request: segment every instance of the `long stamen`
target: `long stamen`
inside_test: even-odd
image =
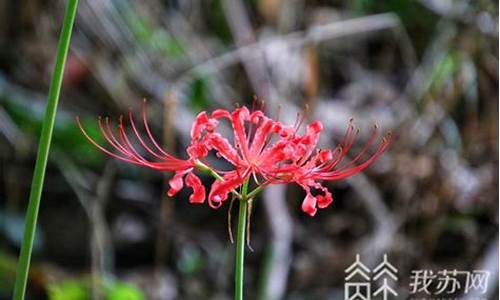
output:
[[[123,116],[120,116],[118,127],[119,135],[120,140],[123,142],[132,153],[134,158],[143,163],[147,165],[150,163],[142,156],[141,156],[138,152],[134,147],[128,138],[127,133],[126,135],[125,127],[123,123]]]
[[[144,99],[143,106],[143,113],[142,111],[144,127],[149,138],[157,150],[162,154],[166,156],[166,157],[173,158],[173,156],[167,153],[161,148],[153,137],[147,121],[147,109],[146,102]]]
[[[369,138],[366,142],[362,149],[359,152],[353,159],[339,170],[339,171],[344,170],[355,164],[359,159],[361,159],[370,148],[373,144],[376,139],[377,128],[376,124],[373,128]]]
[[[260,110],[264,112],[266,111],[266,101],[262,100],[261,99],[261,103]]]
[[[336,166],[343,158],[353,145],[357,135],[360,131],[356,129],[355,128],[353,124],[353,119],[351,119],[349,123],[348,128],[341,142],[338,146],[341,152],[339,154],[330,164],[329,166],[332,168]]]
[[[277,110],[276,121],[279,122],[281,114],[282,107],[281,103],[279,104],[278,105]]]
[[[258,99],[256,95],[254,95],[252,101],[252,103],[251,112],[255,111],[256,105],[256,101],[257,103]]]
[[[119,146],[120,151],[124,153],[129,156],[133,156],[131,152],[116,139],[115,134],[111,128],[110,123],[109,117],[106,117],[105,120],[106,130],[101,132],[105,135],[107,131],[108,136],[111,138],[115,145]]]
[[[149,161],[146,159],[138,152],[130,141],[127,134],[126,135],[125,127],[123,123],[123,118],[121,115],[118,127],[119,127],[119,137],[122,143],[126,144],[127,148],[132,152],[133,159],[137,160],[139,162],[143,165],[157,170],[170,169],[185,168],[191,165],[185,161],[180,160],[174,157],[170,157],[166,160],[157,163]]]
[[[107,133],[107,131],[104,127],[102,123],[102,119],[100,116],[98,119],[98,123],[99,131],[100,129],[102,135],[110,145],[120,152],[128,156],[131,156],[130,152],[117,141],[112,132]]]
[[[298,129],[298,127],[301,121],[300,120],[301,116],[300,112],[297,112],[296,115],[296,119],[293,127],[295,130],[296,133]]]
[[[118,155],[110,151],[102,146],[89,136],[87,132],[85,130],[80,121],[79,117],[76,117],[76,120],[80,129],[89,142],[90,142],[96,147],[103,152],[110,156],[123,161],[132,163],[136,164],[140,164],[135,161]]]
[[[306,104],[303,112],[302,113],[298,113],[298,123],[296,125],[295,130],[295,134],[296,134],[304,122],[306,118],[309,109],[309,105],[307,104]]]
[[[252,174],[253,174],[253,178],[256,184],[259,185],[260,183],[257,177],[257,175],[255,171],[253,171]]]
[[[317,171],[321,172],[329,170],[334,167],[338,164],[345,154],[345,152],[342,145],[338,145],[332,152],[333,152],[332,158],[330,161],[326,161],[321,164],[322,165],[317,166],[315,171]]]
[[[148,152],[154,156],[159,159],[162,159],[165,158],[159,155],[150,148],[141,137],[139,133],[135,124],[133,116],[131,111],[129,111],[128,115],[130,123],[134,133],[138,140],[141,144]]]
[[[363,170],[378,158],[387,148],[391,144],[392,140],[392,135],[393,134],[389,133],[383,137],[382,142],[373,155],[368,159],[355,167],[345,170],[336,170],[329,173],[322,177],[322,179],[331,180],[335,180],[345,178],[357,173]]]
[[[191,167],[190,163],[178,159],[174,159],[160,163],[149,162],[136,153],[133,153],[133,148],[130,144],[126,142],[126,137],[122,136],[126,133],[120,129],[118,134],[121,142],[116,139],[109,124],[109,120],[107,117],[105,127],[102,123],[102,119],[99,120],[98,124],[102,135],[110,145],[122,154],[126,156],[124,157],[119,155],[105,148],[89,136],[81,123],[79,118],[77,116],[76,120],[80,129],[86,138],[97,148],[106,154],[116,159],[137,165],[150,167],[150,168],[158,170],[176,170],[180,168],[186,169]]]

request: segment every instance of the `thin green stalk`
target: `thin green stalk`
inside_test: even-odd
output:
[[[70,44],[71,35],[78,4],[78,0],[68,0],[62,28],[59,39],[54,70],[50,85],[47,101],[47,106],[42,127],[32,183],[26,217],[23,240],[17,270],[13,296],[12,300],[23,300],[25,296],[32,250],[43,185],[50,147],[59,97],[61,88],[65,64]]]
[[[246,224],[247,216],[247,207],[248,201],[247,197],[248,187],[248,180],[243,184],[241,193],[243,198],[239,202],[239,212],[237,234],[236,252],[235,273],[235,300],[243,300],[244,263],[245,239]]]
[[[235,300],[243,300],[244,263],[245,237],[246,224],[247,204],[247,200],[239,200],[240,207],[239,208],[239,213],[237,235],[236,253],[235,276]]]

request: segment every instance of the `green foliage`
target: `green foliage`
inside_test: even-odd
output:
[[[441,89],[444,83],[450,79],[456,72],[460,67],[461,61],[459,54],[455,52],[449,52],[443,59],[436,64],[432,73],[431,78],[432,87],[436,89]]]
[[[130,28],[135,36],[142,44],[166,57],[175,58],[182,57],[186,53],[185,46],[178,40],[173,37],[166,31],[160,28],[155,28],[144,18],[134,13],[130,13],[128,16],[128,21],[130,25]]]
[[[16,272],[17,261],[16,258],[9,255],[5,253],[0,250],[0,299],[3,296],[7,296],[11,291],[14,284],[14,280]]]
[[[468,215],[469,214],[453,214],[455,215],[451,215],[446,219],[446,223],[444,227],[447,230],[451,232],[461,232],[466,228],[472,229],[475,228],[474,219],[476,217],[478,217],[472,214]]]
[[[92,293],[90,280],[69,280],[48,285],[48,295],[50,300],[90,300]],[[145,297],[142,291],[131,285],[123,282],[117,281],[101,280],[99,284],[105,300],[144,300]]]
[[[66,281],[61,283],[49,286],[48,289],[49,299],[54,300],[85,300],[90,298],[89,296],[88,290],[85,285],[77,281]]]
[[[214,1],[210,1],[210,5],[209,10],[211,12],[208,17],[208,25],[213,32],[224,42],[228,44],[232,43],[232,37],[230,29],[225,16],[221,0],[216,0]]]
[[[351,6],[353,10],[361,15],[366,15],[391,12],[397,15],[400,19],[405,29],[409,32],[413,45],[418,51],[425,48],[427,46],[429,38],[435,30],[435,26],[439,18],[427,9],[418,1],[412,1],[390,0],[383,1],[373,0],[356,0],[351,2]]]
[[[352,5],[354,10],[361,13],[366,14],[373,13],[392,12],[396,14],[405,22],[416,22],[423,17],[421,15],[427,15],[428,11],[420,4],[416,1],[411,1],[389,0],[384,1],[372,0],[355,0]]]
[[[202,270],[205,264],[203,257],[198,249],[194,248],[190,248],[182,252],[180,258],[178,262],[178,268],[182,273],[190,275],[195,274]]]
[[[211,88],[210,82],[208,78],[199,76],[192,80],[189,87],[188,97],[191,107],[196,111],[203,110],[207,108],[210,102]]]
[[[86,140],[80,131],[74,119],[68,115],[61,111],[56,118],[52,143],[55,150],[59,150],[69,154],[76,159],[91,165],[98,165],[102,163],[103,157],[102,153]],[[13,120],[22,131],[27,134],[34,137],[38,135],[42,126],[44,113],[42,105],[34,105],[19,101],[14,101],[14,99],[4,98],[0,102]],[[94,120],[81,119],[86,131],[99,142],[103,140],[99,132],[98,126]]]
[[[110,289],[106,297],[107,300],[141,300],[145,299],[144,294],[138,289],[134,287],[127,284],[122,283],[118,283],[114,285],[112,289]]]

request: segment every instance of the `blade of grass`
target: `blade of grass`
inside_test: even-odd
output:
[[[57,108],[62,82],[65,64],[69,48],[72,30],[76,14],[78,4],[78,0],[68,0],[58,44],[55,64],[48,95],[47,102],[47,106],[42,127],[32,183],[31,188],[26,216],[23,240],[19,257],[13,296],[12,300],[23,300],[25,296],[27,281],[35,232],[43,185],[54,125]]]

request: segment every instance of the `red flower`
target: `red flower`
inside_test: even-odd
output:
[[[209,150],[214,150],[217,156],[223,158],[233,165],[234,170],[225,173],[222,180],[216,180],[212,186],[209,196],[209,203],[216,208],[228,199],[228,194],[239,187],[252,175],[257,184],[260,176],[266,181],[271,181],[275,177],[285,172],[289,172],[298,168],[286,162],[294,150],[289,148],[290,138],[296,131],[293,127],[286,126],[265,116],[263,112],[259,110],[251,112],[245,107],[235,109],[232,113],[220,109],[213,112],[209,118],[205,112],[200,113],[197,117],[191,133],[192,140],[198,140]],[[215,131],[221,119],[225,119],[230,123],[233,130],[234,140],[233,145],[219,133]],[[270,139],[274,136],[279,138],[273,145],[269,146]]]
[[[385,150],[391,142],[390,135],[385,136],[372,155],[367,154],[377,138],[375,127],[365,145],[359,153],[347,163],[341,164],[354,143],[357,133],[353,125],[349,124],[347,131],[339,146],[332,150],[315,150],[323,127],[321,122],[315,121],[306,127],[305,134],[301,136],[297,133],[301,120],[296,121],[295,126],[286,126],[265,116],[263,112],[259,110],[251,112],[245,107],[235,109],[232,113],[225,110],[215,110],[210,117],[204,112],[199,114],[193,127],[192,138],[198,140],[210,150],[214,150],[218,156],[223,158],[232,164],[235,170],[226,173],[222,179],[213,183],[208,202],[217,207],[227,200],[230,191],[236,189],[252,175],[257,185],[262,177],[261,187],[271,184],[295,182],[306,190],[306,197],[303,202],[302,209],[310,215],[314,215],[318,208],[325,208],[334,201],[331,194],[319,181],[326,181],[339,180],[356,174],[364,169],[379,157]],[[216,130],[221,119],[227,119],[233,128],[234,146]],[[311,189],[318,190],[320,195],[312,196]],[[270,143],[271,138],[276,138],[275,143]]]
[[[244,106],[231,112],[222,109],[216,110],[209,115],[205,112],[199,113],[191,129],[191,143],[187,150],[189,156],[187,160],[178,159],[162,150],[154,140],[147,124],[145,109],[143,115],[144,126],[150,145],[141,136],[129,112],[129,122],[136,139],[149,154],[155,157],[156,161],[147,160],[136,150],[127,135],[121,118],[118,127],[118,140],[111,129],[107,118],[104,126],[99,119],[99,126],[104,137],[116,151],[112,152],[93,141],[82,128],[86,137],[100,149],[111,156],[125,161],[163,171],[174,171],[175,175],[170,181],[169,196],[174,196],[185,184],[194,190],[189,202],[198,203],[204,202],[205,192],[200,179],[192,172],[195,168],[209,173],[217,178],[211,188],[208,198],[210,207],[218,208],[227,200],[230,192],[242,197],[236,190],[252,177],[258,187],[248,195],[254,196],[264,187],[270,184],[275,184],[295,182],[306,191],[306,196],[302,204],[302,210],[312,216],[316,213],[317,209],[329,206],[333,200],[331,193],[320,182],[327,181],[340,180],[361,172],[381,155],[392,141],[390,135],[385,136],[372,154],[367,154],[377,140],[375,127],[361,151],[346,163],[343,163],[356,138],[357,132],[351,122],[341,143],[332,150],[316,150],[320,134],[323,128],[322,123],[318,121],[313,122],[307,126],[303,135],[297,133],[303,119],[298,120],[294,126],[286,126],[279,122],[266,117],[262,111],[258,110],[251,112]],[[228,171],[222,171],[209,167],[204,160],[211,150],[218,156],[231,164],[233,168]],[[221,121],[227,121],[233,130],[233,144],[220,133]],[[311,191],[318,191],[315,197]]]
[[[306,192],[306,197],[302,204],[302,210],[312,216],[316,214],[318,208],[324,208],[330,205],[333,201],[332,196],[328,189],[321,185],[320,181],[329,181],[340,180],[356,174],[362,171],[372,163],[385,151],[392,141],[392,136],[390,133],[384,136],[372,154],[367,153],[375,142],[377,137],[377,127],[374,127],[369,138],[365,143],[361,150],[352,158],[345,163],[342,162],[353,145],[358,132],[354,127],[351,120],[344,137],[338,146],[332,150],[316,150],[315,155],[311,155],[310,148],[316,146],[317,141],[316,137],[322,129],[321,123],[317,121],[309,126],[307,131],[311,134],[299,139],[298,144],[309,142],[309,148],[296,162],[299,168],[293,172],[284,176],[280,182],[295,182],[301,186]],[[319,191],[319,195],[313,196],[310,189],[315,189]]]

